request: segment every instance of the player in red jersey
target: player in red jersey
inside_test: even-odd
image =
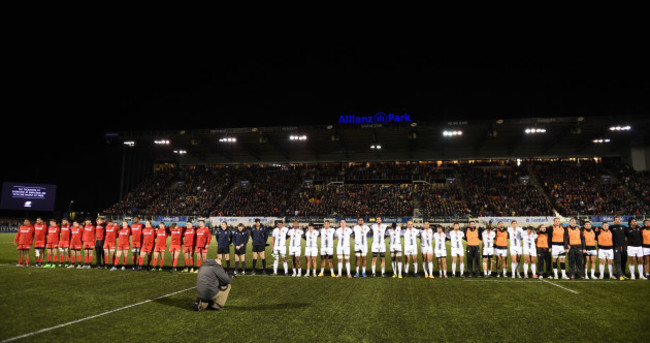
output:
[[[96,220],[95,230],[96,238],[94,249],[95,249],[96,260],[96,264],[97,268],[101,268],[105,269],[106,267],[104,249],[105,231],[105,227],[106,223],[104,222],[103,218],[99,217]]]
[[[47,241],[46,245],[47,253],[47,264],[43,267],[48,268],[55,268],[58,259],[57,250],[60,237],[60,228],[57,224],[55,219],[51,219],[49,223],[49,227],[47,233]]]
[[[59,267],[68,267],[69,263],[70,233],[70,226],[69,222],[67,218],[63,218],[60,229],[59,250]],[[65,255],[65,265],[63,265],[64,259]]]
[[[34,239],[34,228],[31,224],[30,220],[25,219],[23,225],[19,229],[15,237],[14,241],[14,245],[16,246],[19,253],[19,260],[17,266],[22,268],[23,264],[23,258],[25,261],[25,266],[29,267],[29,251]]]
[[[151,225],[151,221],[145,221],[145,227],[141,230],[142,236],[142,244],[141,251],[138,263],[138,271],[141,271],[143,266],[145,256],[148,257],[147,266],[147,270],[151,271],[151,266],[150,268],[152,253],[154,248],[155,238],[155,229]]]
[[[211,242],[211,233],[208,227],[205,226],[205,221],[200,219],[199,223],[199,227],[196,231],[196,248],[195,248],[197,256],[197,270],[194,271],[194,273],[198,273],[198,268],[200,268],[203,260],[204,262],[207,258],[208,252],[208,248]]]
[[[167,245],[167,238],[169,235],[169,230],[165,227],[164,223],[160,222],[158,230],[156,230],[155,250],[154,248],[153,261],[154,269],[155,269],[159,256],[161,260],[158,271],[162,271],[162,268],[164,264],[164,256],[166,251]]]
[[[139,217],[135,216],[133,222],[130,226],[131,230],[131,244],[133,256],[132,257],[132,270],[136,270],[137,261],[140,255],[142,244],[142,234],[143,224],[139,222]]]
[[[43,260],[44,256],[44,252],[46,241],[47,225],[43,222],[42,218],[38,217],[34,226],[34,248],[35,252],[36,262],[35,267],[42,267]]]
[[[118,224],[111,222],[113,221],[109,219],[106,221],[104,241],[103,247],[104,255],[107,259],[109,265],[114,263],[116,246],[117,234],[119,230]]]
[[[82,247],[82,239],[83,229],[77,220],[74,220],[71,228],[70,229],[71,239],[70,237],[71,263],[68,268],[72,268],[76,267],[78,269],[82,268],[81,263],[81,256],[80,251]]]
[[[90,269],[92,264],[93,256],[93,251],[95,247],[96,230],[89,218],[85,218],[85,224],[83,228],[83,236],[82,234],[83,247],[84,265],[83,269]]]
[[[194,258],[195,248],[196,234],[196,230],[189,221],[184,231],[183,238],[184,236],[183,243],[183,247],[185,268],[182,272],[194,272]],[[190,266],[191,264],[191,269],[188,269],[188,262]]]
[[[183,227],[177,225],[176,223],[172,223],[170,230],[170,234],[171,240],[170,249],[172,260],[172,268],[171,272],[176,272],[176,270],[179,254],[180,256],[183,234]]]
[[[127,222],[123,220],[122,227],[117,231],[118,237],[117,252],[114,261],[114,265],[111,269],[111,271],[116,271],[119,263],[119,260],[122,255],[124,256],[124,261],[121,270],[125,270],[125,267],[127,263],[127,259],[129,247],[129,239],[131,235],[131,230]]]

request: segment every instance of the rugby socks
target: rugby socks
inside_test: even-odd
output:
[[[356,266],[356,274],[359,274],[359,271],[360,267],[358,266]]]
[[[351,274],[351,267],[350,262],[346,262],[346,269],[348,272],[348,274]]]
[[[283,263],[285,274],[288,274],[288,263],[286,262]]]
[[[173,261],[173,267],[176,268],[178,260],[178,258],[174,258]]]
[[[230,260],[228,260],[226,261],[227,269],[228,271],[230,268]]]
[[[414,266],[414,274],[417,275],[418,269],[418,265],[416,261],[413,266]]]
[[[433,276],[433,262],[428,262],[429,271],[429,275]]]
[[[553,265],[554,276],[557,280],[558,276],[557,262],[554,262]]]
[[[591,272],[591,277],[592,279],[595,278],[595,269],[592,265]]]
[[[376,266],[374,263],[372,266],[372,274],[374,275],[376,272]]]
[[[408,274],[409,270],[409,263],[406,263],[405,266],[405,274]]]
[[[262,264],[263,270],[266,270],[266,259],[264,258],[262,258]]]
[[[460,272],[461,276],[464,275],[464,264],[462,261],[460,264]]]
[[[338,274],[341,275],[342,275],[343,271],[342,268],[343,270],[343,264],[344,263],[340,262],[338,264],[338,272],[339,270]]]
[[[200,268],[202,263],[202,259],[198,258],[197,261],[197,268]]]
[[[365,275],[366,271],[366,266],[363,266],[362,269],[362,271]]]
[[[524,263],[524,275],[526,275],[527,277],[528,273],[529,268],[528,263]],[[533,273],[534,275],[534,272]]]
[[[273,264],[273,268],[274,274],[277,274],[277,272],[279,261],[276,259],[275,259]]]
[[[239,268],[239,261],[236,261],[235,264],[235,270],[238,270]]]
[[[399,275],[402,275],[402,267],[403,265],[401,261],[399,262],[398,263],[398,269]]]
[[[535,275],[537,275],[536,265],[537,264],[533,263],[531,265],[532,270],[532,274]],[[593,270],[592,268],[592,272],[593,274]]]
[[[639,277],[643,277],[644,276],[643,269],[643,265],[639,264],[638,263],[637,268],[639,275]]]
[[[452,261],[452,275],[454,275],[455,277],[456,273],[456,263],[453,263]]]
[[[629,264],[629,270],[631,275],[631,279],[635,279],[635,275],[634,266],[633,264]],[[624,272],[623,273],[624,275]]]
[[[19,256],[19,261],[18,259],[19,265],[22,265],[23,260],[22,256]]]
[[[253,259],[253,265],[252,263],[253,270],[255,270],[257,262],[257,259]]]
[[[323,274],[324,274],[325,267],[323,267],[325,266],[321,267],[321,269],[320,273]]]
[[[561,264],[562,274],[563,279],[565,276],[566,278],[566,265],[563,261]]]
[[[160,267],[162,268],[164,264],[165,259],[163,258],[165,257],[161,257]],[[154,265],[155,267],[155,264]]]
[[[603,263],[601,263],[599,269],[601,278],[602,277],[604,277],[605,268],[605,264]]]
[[[386,274],[385,273],[385,267],[382,267],[382,275]]]
[[[511,262],[512,277],[515,277],[516,273],[516,262]]]
[[[27,256],[25,258],[25,265],[29,265],[29,254],[27,254]]]
[[[139,257],[138,260],[138,265],[141,266],[144,264],[144,257]]]
[[[243,261],[242,264],[242,272],[246,271],[245,270],[245,261]]]
[[[157,264],[158,260],[159,259],[155,258],[154,257],[153,262],[154,268]]]

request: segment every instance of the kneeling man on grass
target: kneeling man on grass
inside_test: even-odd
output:
[[[197,290],[198,296],[193,307],[193,311],[212,310],[221,310],[225,304],[230,291],[232,279],[220,264],[218,260],[210,259],[204,262],[198,271],[197,280]]]

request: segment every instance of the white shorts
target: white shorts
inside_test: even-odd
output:
[[[59,252],[67,252],[68,250],[68,248],[58,248]]]
[[[286,256],[287,255],[287,251],[286,247],[274,247],[273,252],[273,254],[282,256]]]
[[[447,253],[446,250],[435,250],[435,257],[438,258],[445,258],[447,257]]]
[[[289,255],[301,256],[301,247],[290,247],[289,250]]]
[[[586,250],[586,252],[585,256],[597,256],[597,250],[593,249],[594,250]]]
[[[508,252],[507,249],[499,249],[495,248],[495,256],[498,256],[507,257]]]
[[[373,245],[372,248],[372,253],[384,253],[386,252],[386,248],[385,244],[383,244],[379,246]]]
[[[493,256],[494,254],[494,249],[493,247],[491,248],[483,248],[482,255],[485,256]]]
[[[433,254],[433,247],[429,246],[427,247],[421,247],[421,253],[424,254]]]
[[[407,255],[417,255],[417,247],[415,246],[405,246],[404,254]]]
[[[349,256],[350,254],[350,246],[346,246],[348,247],[337,247],[337,256]]]
[[[451,251],[451,256],[464,256],[464,249],[462,248],[453,248],[452,246]]]
[[[511,255],[522,255],[522,247],[520,246],[510,246],[509,250]]]
[[[354,249],[356,254],[367,255],[368,251],[368,247],[367,245],[365,246],[355,246],[355,248]]]
[[[535,248],[530,249],[526,248],[523,251],[523,255],[527,255],[535,257],[537,257],[537,249]],[[512,253],[512,250],[511,251]]]
[[[565,254],[565,250],[564,246],[556,245],[552,245],[551,252],[552,257],[564,256]]]
[[[402,246],[400,245],[393,245],[395,246],[390,246],[390,251],[393,252],[402,252]]]
[[[318,248],[316,247],[306,247],[305,250],[305,256],[315,257],[318,256]]]
[[[642,247],[628,247],[627,249],[627,253],[628,257],[635,257],[639,258],[643,257],[643,252]]]
[[[321,255],[327,255],[332,256],[334,255],[334,251],[333,247],[321,247]]]
[[[643,252],[644,256],[650,256],[650,248],[647,248],[643,247],[642,250],[643,248]]]
[[[598,254],[598,258],[601,260],[607,259],[609,260],[613,260],[614,253],[613,249],[609,248],[611,249],[599,249]]]

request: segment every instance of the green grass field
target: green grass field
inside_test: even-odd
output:
[[[368,278],[364,279],[300,278],[261,276],[236,277],[225,310],[218,312],[194,312],[189,309],[195,298],[196,275],[180,273],[61,269],[16,268],[17,253],[12,243],[14,234],[0,234],[0,341],[27,334],[21,341],[111,341],[134,342],[144,341],[179,342],[195,341],[278,342],[372,342],[385,341],[408,342],[433,341],[611,341],[650,342],[650,281],[586,281],[483,279]],[[272,259],[267,249],[267,268],[272,268]],[[211,246],[210,258],[216,256],[216,246]],[[250,251],[247,257],[247,269],[251,267]],[[165,265],[172,264],[168,254]]]

